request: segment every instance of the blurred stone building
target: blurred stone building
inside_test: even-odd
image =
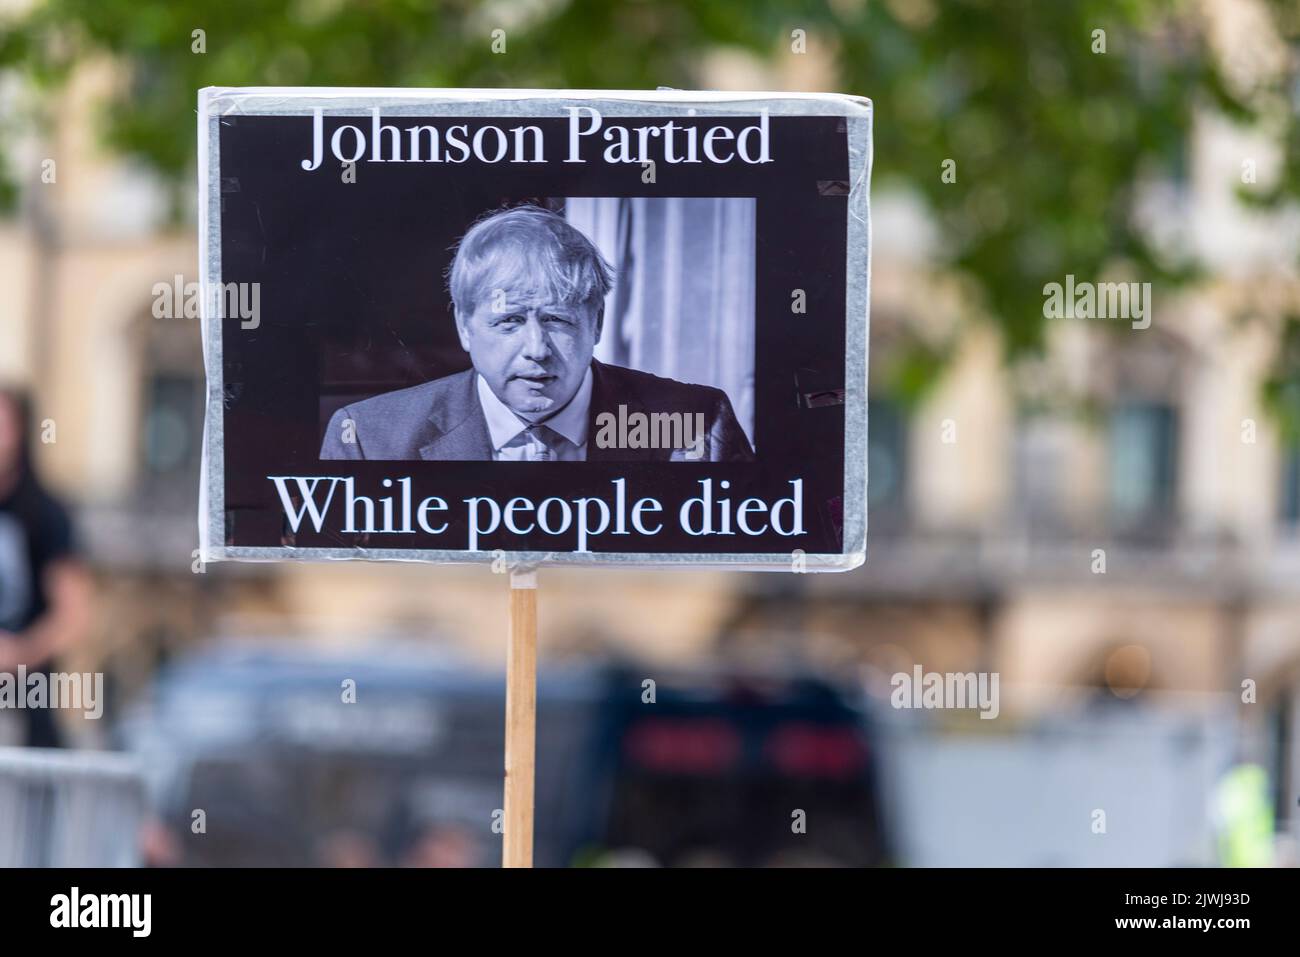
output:
[[[1180,693],[1192,705],[1212,694],[1241,696],[1244,681],[1254,682],[1254,703],[1243,704],[1243,752],[1272,770],[1280,816],[1290,815],[1300,778],[1300,452],[1282,445],[1258,397],[1274,341],[1270,322],[1300,304],[1298,218],[1249,212],[1234,199],[1243,157],[1255,158],[1266,181],[1269,157],[1249,132],[1206,120],[1197,126],[1183,181],[1152,186],[1148,216],[1163,241],[1188,244],[1211,266],[1209,280],[1157,302],[1149,330],[1101,320],[1056,320],[1048,359],[1008,373],[993,334],[966,319],[960,287],[926,265],[937,238],[906,196],[874,196],[869,560],[864,568],[841,576],[545,570],[541,602],[542,658],[607,651],[678,664],[717,655],[770,667],[811,665],[855,680],[921,666],[934,671],[994,670],[1002,675],[1002,712],[1011,722],[1096,701],[1137,702],[1145,689]],[[56,439],[38,450],[48,480],[72,502],[101,587],[97,634],[80,657],[117,675],[117,694],[128,698],[165,658],[198,641],[242,634],[343,643],[373,639],[381,632],[423,637],[491,663],[504,659],[506,581],[483,568],[359,563],[195,566],[197,493],[204,381],[197,321],[153,318],[154,284],[198,279],[194,228],[168,226],[168,196],[159,183],[96,146],[93,119],[97,93],[119,79],[110,64],[85,67],[63,96],[49,139],[13,145],[16,166],[29,174],[22,214],[0,225],[0,379],[28,384]],[[875,388],[905,333],[944,339],[960,333],[960,349],[947,374],[920,407],[908,410]],[[714,88],[831,88],[812,56],[766,67],[728,55],[710,65]],[[55,182],[40,180],[45,158],[55,160]]]

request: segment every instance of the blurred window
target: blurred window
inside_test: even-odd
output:
[[[1062,524],[1069,479],[1065,472],[1070,435],[1068,423],[1043,415],[1024,416],[1018,423],[1013,447],[1015,474],[1015,506],[1021,518],[1039,529],[1051,530]]]
[[[1110,498],[1113,515],[1123,529],[1145,528],[1166,523],[1171,519],[1176,498],[1177,411],[1171,404],[1147,400],[1122,400],[1112,410],[1110,424]]]
[[[878,528],[877,521],[882,520],[887,527],[893,518],[902,521],[906,508],[907,456],[906,452],[907,432],[905,413],[897,402],[883,398],[869,399],[868,418],[868,507],[873,510],[873,528]]]
[[[1281,518],[1284,524],[1294,529],[1300,529],[1300,446],[1294,446],[1284,449],[1280,504]]]
[[[1281,831],[1288,830],[1288,825],[1292,818],[1292,802],[1290,798],[1294,780],[1300,777],[1300,767],[1296,763],[1296,731],[1300,729],[1300,716],[1296,709],[1296,687],[1285,687],[1268,708],[1268,728],[1266,744],[1267,763],[1270,779],[1273,783],[1273,805],[1275,817]]]
[[[177,474],[192,459],[197,447],[193,418],[196,381],[177,375],[157,375],[149,381],[143,441],[143,463],[150,476],[165,476]]]
[[[196,508],[204,417],[204,387],[202,358],[197,333],[190,321],[161,320],[146,316],[141,319],[139,328],[143,377],[137,434],[138,496],[151,509],[171,514]]]

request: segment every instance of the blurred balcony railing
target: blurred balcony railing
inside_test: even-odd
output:
[[[187,576],[192,573],[198,546],[197,505],[189,508],[149,508],[143,505],[119,506],[93,505],[78,508],[74,516],[79,538],[91,563],[116,573]]]
[[[1211,599],[1270,595],[1300,598],[1300,537],[1281,530],[1269,538],[1247,539],[1230,530],[1174,521],[1141,529],[1107,528],[1100,521],[1095,533],[1060,524],[1007,522],[982,528],[940,528],[896,520],[880,522],[869,516],[866,566],[846,576],[818,576],[816,590],[922,597],[977,598],[1027,586],[1132,586]]]
[[[1055,584],[1123,584],[1225,597],[1244,592],[1300,596],[1300,534],[1280,527],[1271,538],[1247,539],[1230,529],[1171,517],[1141,525],[1110,525],[1106,522],[1026,520],[1014,517],[983,528],[929,527],[902,511],[869,514],[867,566],[847,576],[830,576],[818,588],[957,597],[993,593],[1012,585]],[[198,543],[195,510],[151,510],[138,506],[87,506],[77,511],[77,524],[92,561],[118,571],[189,575]],[[266,576],[273,567],[265,564],[231,563],[227,575]],[[778,588],[773,575],[758,575],[759,591]],[[1098,548],[1105,551],[1105,575],[1093,571]]]

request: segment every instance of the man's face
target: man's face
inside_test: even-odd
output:
[[[595,304],[553,303],[522,303],[507,289],[484,298],[467,318],[457,311],[457,325],[461,345],[470,355],[476,371],[482,375],[495,395],[518,415],[528,421],[542,420],[565,406],[575,394],[591,362],[593,351],[600,335],[600,319]]]

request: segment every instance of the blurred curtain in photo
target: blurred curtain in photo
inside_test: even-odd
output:
[[[751,198],[642,198],[570,197],[565,204],[567,220],[591,238],[616,272],[616,283],[607,300],[603,334],[594,354],[599,360],[687,382],[715,386],[725,391],[750,442],[754,443],[755,201]]]

